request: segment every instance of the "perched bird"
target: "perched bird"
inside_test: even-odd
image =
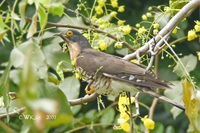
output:
[[[60,36],[67,44],[70,54],[71,60],[75,62],[75,69],[78,70],[81,75],[84,76],[84,80],[85,80],[89,83],[87,87],[88,90],[94,90],[97,94],[103,94],[101,93],[113,95],[119,94],[119,92],[126,91],[130,92],[135,91],[140,91],[148,94],[154,97],[158,98],[175,106],[183,110],[185,109],[184,106],[178,104],[172,100],[156,92],[151,89],[152,88],[171,89],[170,88],[171,83],[158,78],[153,74],[149,72],[143,67],[137,64],[130,62],[118,57],[99,51],[93,49],[90,44],[88,40],[79,32],[75,30],[70,29],[59,33],[55,34],[55,36]]]

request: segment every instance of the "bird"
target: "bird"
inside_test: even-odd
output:
[[[59,36],[65,41],[68,48],[71,60],[75,62],[74,65],[75,68],[81,76],[83,76],[85,81],[88,82],[86,89],[89,92],[96,92],[97,94],[101,94],[116,95],[124,91],[132,92],[136,91],[145,93],[149,95],[157,98],[173,105],[185,111],[185,107],[164,96],[159,93],[155,92],[152,88],[167,89],[171,89],[171,83],[167,81],[161,79],[156,76],[145,69],[145,68],[138,64],[125,60],[122,58],[100,51],[96,50],[92,48],[89,42],[79,31],[72,29],[67,29],[60,33],[53,34],[55,36]]]

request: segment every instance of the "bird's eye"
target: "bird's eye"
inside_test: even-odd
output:
[[[73,34],[73,32],[72,31],[68,31],[67,34],[68,36],[72,36]]]

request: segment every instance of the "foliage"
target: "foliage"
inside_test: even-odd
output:
[[[0,88],[0,132],[55,132],[123,132],[128,131],[133,123],[134,132],[147,132],[149,128],[151,133],[162,132],[200,132],[199,126],[200,118],[198,107],[200,103],[200,92],[199,88],[200,74],[200,62],[200,46],[198,41],[199,21],[195,21],[195,13],[192,14],[189,19],[180,20],[180,23],[173,25],[169,31],[172,32],[170,39],[163,37],[165,41],[158,47],[151,48],[152,45],[149,45],[148,51],[143,51],[131,59],[142,64],[147,66],[147,68],[155,68],[151,71],[159,75],[160,78],[168,80],[174,84],[173,89],[169,90],[161,91],[161,93],[180,104],[184,104],[186,109],[185,112],[166,103],[159,103],[148,96],[141,94],[139,98],[140,115],[130,120],[130,112],[137,115],[137,108],[133,104],[129,105],[128,101],[132,101],[132,96],[129,100],[125,92],[123,97],[119,96],[119,101],[107,96],[98,97],[96,101],[81,104],[75,106],[71,106],[74,99],[81,97],[87,98],[89,96],[84,93],[85,84],[73,67],[74,63],[70,61],[68,50],[61,38],[55,37],[53,35],[68,28],[74,28],[81,31],[88,40],[93,48],[114,55],[124,56],[134,54],[147,44],[151,38],[155,37],[154,43],[157,44],[155,36],[159,36],[160,31],[168,24],[170,19],[174,17],[189,1],[179,1],[169,0],[169,6],[158,1],[162,6],[152,6],[154,1],[150,2],[144,1],[97,0],[93,1],[76,0],[72,1],[64,0],[8,0],[10,1],[3,0],[0,3]],[[155,54],[154,49],[159,49]],[[155,65],[152,64],[155,59]]]

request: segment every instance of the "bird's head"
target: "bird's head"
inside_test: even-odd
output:
[[[66,30],[60,33],[54,34],[54,36],[59,36],[66,42],[68,46],[72,44],[73,43],[77,43],[79,44],[81,48],[89,48],[91,47],[87,39],[79,32],[75,30],[69,29],[67,30]]]

